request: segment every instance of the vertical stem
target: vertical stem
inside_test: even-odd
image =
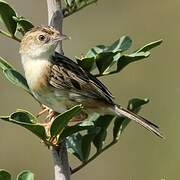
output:
[[[55,180],[70,180],[70,169],[68,159],[67,151],[65,141],[61,141],[63,142],[57,147],[52,147],[52,153],[54,161]],[[48,23],[51,27],[52,26],[62,34],[63,15],[62,11],[61,0],[47,0],[48,14]],[[63,54],[62,43],[59,43],[57,49],[56,49],[59,53]]]
[[[70,180],[70,170],[68,160],[68,158],[66,146],[64,141],[58,146],[60,147],[55,148],[53,147],[52,151],[54,162],[55,178],[55,180]]]
[[[63,18],[62,8],[61,4],[61,0],[47,0],[48,16],[48,23],[51,27],[52,26],[62,34]],[[56,49],[59,53],[63,54],[62,43],[63,42],[59,43],[57,49]]]

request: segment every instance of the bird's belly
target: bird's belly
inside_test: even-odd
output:
[[[34,96],[38,99],[38,101],[47,106],[55,111],[60,113],[65,111],[71,107],[77,104],[72,102],[68,99],[67,93],[63,91],[58,92],[58,94],[54,91],[50,91],[48,92],[43,93],[41,92],[33,92]]]
[[[47,106],[55,111],[60,113],[65,111],[70,108],[76,105],[82,104],[83,105],[83,109],[86,113],[91,114],[95,112],[102,114],[109,114],[109,105],[101,101],[94,99],[82,96],[78,94],[77,94],[62,90],[51,90],[53,91],[43,92],[33,92],[34,96],[43,104]]]

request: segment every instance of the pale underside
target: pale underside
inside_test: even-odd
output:
[[[102,114],[100,115],[108,114],[112,114],[120,116],[124,116],[128,118],[133,120],[141,125],[145,128],[159,136],[162,137],[159,131],[157,126],[149,121],[140,116],[129,111],[115,104],[114,100],[111,94],[105,86],[95,77],[81,68],[75,63],[71,60],[61,55],[57,54],[57,56],[52,57],[49,59],[31,59],[28,57],[22,57],[22,61],[25,71],[25,75],[29,86],[36,99],[41,103],[47,106],[57,112],[61,113],[74,106],[80,104],[82,104],[84,108],[82,113],[90,115],[95,112]]]
[[[82,104],[83,106],[83,111],[89,115],[95,112],[100,113],[101,115],[105,114],[109,114],[111,112],[109,106],[104,103],[100,102],[101,101],[94,100],[90,98],[85,98],[85,97],[78,94],[72,92],[68,92],[63,90],[57,90],[52,88],[51,91],[47,91],[42,94],[42,93],[37,91],[33,91],[34,96],[38,99],[41,103],[46,105],[55,111],[60,113],[65,111],[76,105]]]
[[[106,94],[97,86],[95,82],[91,81],[84,81],[84,77],[79,77],[71,71],[56,64],[52,65],[50,61],[44,60],[31,60],[26,58],[24,62],[22,58],[22,60],[25,71],[25,75],[29,86],[33,94],[38,101],[43,104],[47,106],[57,112],[61,113],[74,106],[80,104],[82,104],[84,108],[83,111],[89,115],[95,112],[102,114],[107,114],[112,113],[112,105],[108,103],[108,99]],[[73,84],[70,84],[68,78],[75,80],[79,83],[82,89],[80,90],[73,87],[72,88]],[[60,81],[60,76],[62,76],[61,72],[62,68],[68,71],[64,75],[63,81]],[[59,68],[58,73],[56,72]]]

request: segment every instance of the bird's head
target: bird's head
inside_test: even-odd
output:
[[[59,32],[52,27],[48,26],[49,27],[39,26],[37,27],[35,27],[31,30],[25,34],[21,42],[20,49],[20,54],[23,56],[27,56],[33,58],[40,58],[50,56],[55,52],[55,49],[59,41],[61,41],[65,39],[67,39],[69,38],[65,35],[60,34]]]

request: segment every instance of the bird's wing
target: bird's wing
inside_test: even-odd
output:
[[[56,88],[66,90],[74,93],[81,96],[91,98],[105,101],[109,103],[110,104],[114,104],[113,96],[112,95],[109,91],[98,79],[88,72],[84,70],[78,65],[74,62],[68,58],[64,56],[57,53],[53,57],[53,64],[51,70],[50,77],[49,81],[50,85]]]
[[[113,98],[111,94],[105,86],[95,77],[88,72],[84,70],[80,67],[74,62],[66,57],[59,54],[55,54],[57,55],[53,57],[53,64],[51,70],[51,74],[49,82],[51,86],[61,90],[67,90],[71,95],[71,91],[74,95],[74,99],[71,99],[75,101],[76,101],[80,99],[86,101],[90,99],[91,100],[95,99],[96,100],[92,102],[98,103],[97,99],[98,100],[108,103],[114,106],[114,111],[117,115],[126,117],[138,123],[150,131],[154,133],[160,137],[163,137],[159,131],[157,126],[149,121],[140,116],[121,107],[115,104]],[[96,104],[93,105],[96,106]]]

